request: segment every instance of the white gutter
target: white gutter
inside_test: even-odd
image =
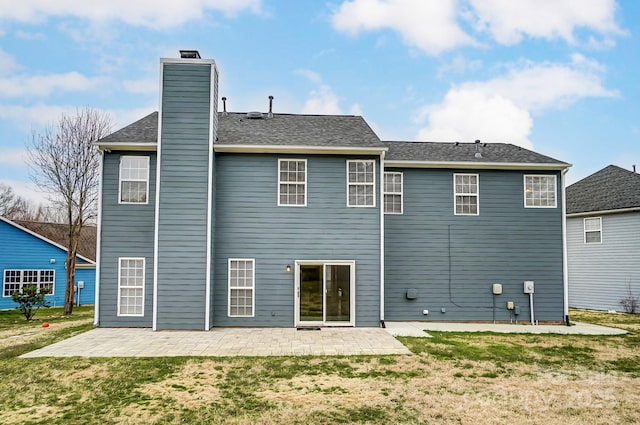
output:
[[[628,208],[624,208],[612,210],[590,211],[589,212],[571,213],[566,215],[567,217],[572,218],[576,217],[593,216],[607,215],[612,214],[625,213],[636,212],[640,212],[640,207],[630,207]]]
[[[155,151],[157,148],[157,143],[132,142],[124,143],[103,143],[97,142],[93,145],[97,146],[100,151],[123,150],[132,151]]]
[[[215,144],[213,149],[217,152],[240,153],[286,153],[301,154],[305,153],[310,154],[339,154],[344,155],[348,154],[359,155],[374,155],[389,150],[385,147],[346,147],[338,146],[334,147],[328,146],[289,145],[235,145]]]
[[[385,165],[389,167],[408,168],[453,168],[476,169],[489,169],[512,170],[564,170],[572,165],[563,163],[546,164],[540,163],[520,163],[486,162],[481,162],[441,161],[426,161],[404,160],[387,160]]]
[[[564,318],[567,324],[569,324],[568,320],[569,312],[568,280],[568,264],[567,241],[567,226],[566,203],[566,192],[565,175],[569,169],[564,169],[561,174],[562,200],[562,234],[563,256],[563,288],[564,310]]]
[[[99,295],[100,291],[101,255],[101,234],[102,206],[103,166],[104,156],[102,151],[98,150],[100,159],[99,168],[98,197],[98,212],[96,228],[96,233],[97,237],[96,244],[95,284],[94,305],[94,320],[93,324],[98,327],[99,323],[99,319],[100,299]],[[78,295],[78,301],[80,298]]]
[[[380,199],[379,203],[380,207],[380,321],[383,322],[385,318],[385,244],[385,231],[384,224],[385,226],[384,215],[384,183],[385,161],[385,152],[380,152]]]

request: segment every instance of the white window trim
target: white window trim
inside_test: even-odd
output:
[[[5,276],[7,271],[12,272],[21,272],[20,277],[21,278],[19,291],[26,284],[22,281],[25,271],[33,271],[37,272],[38,280],[37,285],[40,290],[42,283],[40,280],[40,273],[44,271],[53,271],[53,278],[51,288],[51,293],[45,295],[45,297],[51,296],[55,296],[55,269],[4,269],[2,273],[2,298],[12,298],[12,295],[5,295],[6,278]],[[32,282],[28,284],[33,284]]]
[[[523,200],[525,208],[557,208],[558,195],[557,186],[557,179],[555,175],[543,174],[525,174],[523,177],[523,194],[524,200]],[[527,198],[526,194],[527,184],[527,177],[536,177],[553,178],[554,188],[554,205],[539,206],[531,205],[527,205]]]
[[[583,230],[584,244],[594,245],[601,244],[603,240],[602,219],[601,217],[587,217],[583,219]],[[586,224],[587,220],[594,220],[592,219],[597,219],[599,223],[600,241],[596,242],[588,242],[587,239],[587,233]],[[595,232],[595,230],[591,231],[589,232]]]
[[[479,188],[480,184],[479,174],[469,173],[453,173],[453,207],[455,216],[478,216],[480,213],[480,192]],[[477,192],[475,194],[465,193],[456,193],[456,176],[476,176],[476,188]],[[457,213],[457,196],[476,196],[476,213]]]
[[[294,207],[307,207],[307,199],[308,173],[307,175],[308,168],[306,159],[288,158],[279,158],[278,161],[278,177],[277,200],[277,206]],[[304,204],[285,204],[281,203],[280,198],[281,193],[280,190],[281,184],[302,184],[298,182],[293,183],[287,182],[283,183],[280,179],[281,171],[281,162],[304,162],[305,166],[304,194]]]
[[[119,167],[118,190],[118,204],[141,205],[148,205],[150,196],[149,191],[150,158],[149,156],[131,155],[121,155],[119,162]],[[121,192],[123,180],[122,177],[122,161],[124,157],[134,159],[145,159],[147,167],[146,179],[128,179],[123,181],[130,181],[134,182],[146,181],[146,202],[138,202],[122,201],[122,196]]]
[[[375,191],[376,184],[376,160],[346,160],[346,195],[347,207],[356,208],[376,208],[376,189]],[[373,181],[369,183],[365,182],[359,182],[351,183],[349,180],[349,167],[350,163],[359,163],[357,162],[372,163],[373,167],[372,172],[373,177]],[[373,205],[351,205],[349,198],[349,188],[351,185],[356,186],[372,186],[373,200]]]
[[[256,294],[255,267],[255,258],[228,258],[227,277],[227,292],[228,298],[227,302],[228,312],[228,317],[233,318],[250,318],[255,317],[255,298]],[[252,286],[251,288],[252,292],[251,307],[252,315],[231,315],[231,289],[249,289],[246,287],[231,287],[231,264],[233,261],[237,261],[252,262]]]
[[[404,189],[404,183],[403,172],[388,172],[384,171],[384,176],[391,175],[400,175],[400,182],[401,188],[400,192],[386,192],[386,182],[383,181],[383,196],[390,195],[400,195],[400,212],[392,212],[394,211],[388,212],[386,210],[386,203],[383,197],[383,203],[384,214],[402,215],[404,210],[404,197],[403,193]]]
[[[118,262],[117,301],[117,317],[143,317],[145,312],[145,306],[146,272],[146,259],[143,257],[118,257]],[[142,269],[143,273],[142,278],[142,304],[141,313],[137,314],[131,314],[129,313],[125,314],[120,312],[121,289],[123,288],[120,284],[121,280],[121,269],[122,271],[121,262],[123,260],[142,260]],[[137,288],[139,287],[126,286],[125,288]]]

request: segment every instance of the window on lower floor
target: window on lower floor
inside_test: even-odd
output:
[[[479,215],[479,179],[478,174],[454,174],[454,215]]]
[[[384,212],[387,214],[403,214],[403,173],[399,172],[384,172]]]
[[[3,289],[3,297],[11,297],[14,292],[22,290],[23,286],[30,285],[36,285],[41,293],[53,295],[54,291],[55,274],[55,270],[14,270],[9,269],[4,270]]]
[[[119,203],[125,203],[148,204],[149,165],[149,156],[133,156],[127,155],[120,158],[119,183]]]
[[[278,184],[278,206],[306,206],[306,189],[307,173],[306,160],[301,160],[279,159],[278,162],[279,169]]]
[[[602,243],[602,222],[601,217],[596,217],[592,218],[584,218],[584,240],[586,244],[597,243]]]
[[[229,259],[228,264],[228,315],[231,317],[254,317],[255,291],[255,259]]]
[[[556,197],[556,177],[552,175],[524,175],[525,208],[554,208],[557,206]]]
[[[371,160],[349,160],[347,163],[347,207],[375,207],[375,161]]]
[[[145,258],[119,258],[118,293],[118,316],[144,316],[144,298],[145,276]]]

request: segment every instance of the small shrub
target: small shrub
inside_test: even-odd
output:
[[[619,302],[623,307],[627,313],[634,314],[638,312],[639,305],[639,301],[638,297],[633,294],[631,287],[631,283],[629,280],[627,287],[627,293],[623,299]]]
[[[17,303],[19,307],[16,307],[25,317],[27,321],[31,320],[40,307],[49,307],[49,303],[45,299],[45,293],[40,292],[37,285],[24,285],[20,291],[13,292],[12,297],[13,301]]]

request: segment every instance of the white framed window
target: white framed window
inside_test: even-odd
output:
[[[55,270],[33,270],[11,269],[5,269],[3,275],[4,275],[3,284],[3,297],[11,297],[14,292],[21,291],[24,286],[29,285],[36,285],[39,291],[48,295],[54,295]]]
[[[384,210],[385,214],[403,214],[403,172],[384,172]]]
[[[279,171],[278,178],[278,206],[307,206],[307,161],[304,159],[278,159],[278,166]]]
[[[228,317],[254,317],[255,293],[255,259],[228,259]]]
[[[455,173],[453,177],[454,179],[454,215],[479,215],[479,178],[478,174],[469,174]]]
[[[145,265],[145,258],[141,258],[119,257],[118,288],[118,316],[144,316]]]
[[[557,178],[553,175],[524,175],[524,200],[525,208],[557,208]]]
[[[375,160],[347,160],[347,207],[375,207]]]
[[[124,204],[148,204],[149,173],[149,156],[133,156],[127,155],[120,158],[119,177],[119,203]]]
[[[590,218],[584,218],[584,244],[597,244],[602,243],[602,222],[601,217],[594,217]]]

